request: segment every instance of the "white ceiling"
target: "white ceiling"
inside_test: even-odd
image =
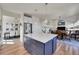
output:
[[[51,3],[49,4],[48,2],[48,5],[45,5],[45,3],[5,3],[7,4],[3,3],[1,4],[0,4],[2,7],[4,9],[18,13],[24,12],[25,13],[36,16],[42,18],[48,18],[53,19],[57,19],[60,17],[58,16],[66,17],[71,16],[75,14],[78,14],[79,12],[79,4],[75,3]]]

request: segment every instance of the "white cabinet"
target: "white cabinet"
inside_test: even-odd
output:
[[[13,38],[17,35],[21,35],[17,33],[21,32],[19,30],[19,21],[16,21],[18,20],[14,17],[8,16],[3,15],[3,38],[5,33],[10,33],[10,38]]]

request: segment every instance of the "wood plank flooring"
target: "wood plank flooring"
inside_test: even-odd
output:
[[[7,44],[9,45],[4,45],[1,47],[0,48],[0,55],[30,55],[30,53],[27,53],[29,52],[25,50],[23,46],[19,40],[20,39],[16,40],[15,44],[9,44],[11,45]],[[54,55],[79,55],[79,47],[72,46],[68,44],[63,43],[63,41],[58,41],[57,44],[57,48],[55,52],[54,51]]]
[[[68,44],[63,42],[64,41],[58,41],[57,48],[54,54],[55,55],[79,55],[79,47],[71,45]]]

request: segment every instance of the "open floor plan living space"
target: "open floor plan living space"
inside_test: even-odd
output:
[[[79,3],[0,3],[0,55],[79,55]]]

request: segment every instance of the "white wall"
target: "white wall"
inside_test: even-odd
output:
[[[32,16],[33,26],[33,33],[41,33],[42,32],[42,28],[41,24],[42,24],[39,18],[38,18],[34,16]]]
[[[44,22],[46,20],[42,19],[38,18],[39,17],[32,16],[32,18],[26,17],[24,17],[24,22],[28,23],[32,23],[32,29],[33,33],[43,33],[42,30],[43,25],[45,25]],[[48,26],[48,28],[51,28],[52,30],[56,30],[57,26],[58,20],[54,19],[55,20],[51,19],[47,19],[49,23]]]
[[[24,17],[24,23],[32,23],[32,32],[35,33],[40,33],[41,31],[41,26],[40,19],[34,16],[31,17],[33,18],[28,17]]]
[[[3,9],[3,15],[14,17],[16,17],[20,18],[20,14],[14,13],[16,12],[11,12]]]
[[[44,22],[46,20],[42,19],[38,18],[39,17],[32,16],[32,18],[26,17],[24,17],[24,22],[28,23],[32,23],[32,27],[33,33],[43,33],[42,30],[43,25],[45,25]],[[53,29],[51,30],[56,30],[57,26],[58,20],[53,19],[55,20],[51,19],[47,19],[49,23],[47,27]]]

